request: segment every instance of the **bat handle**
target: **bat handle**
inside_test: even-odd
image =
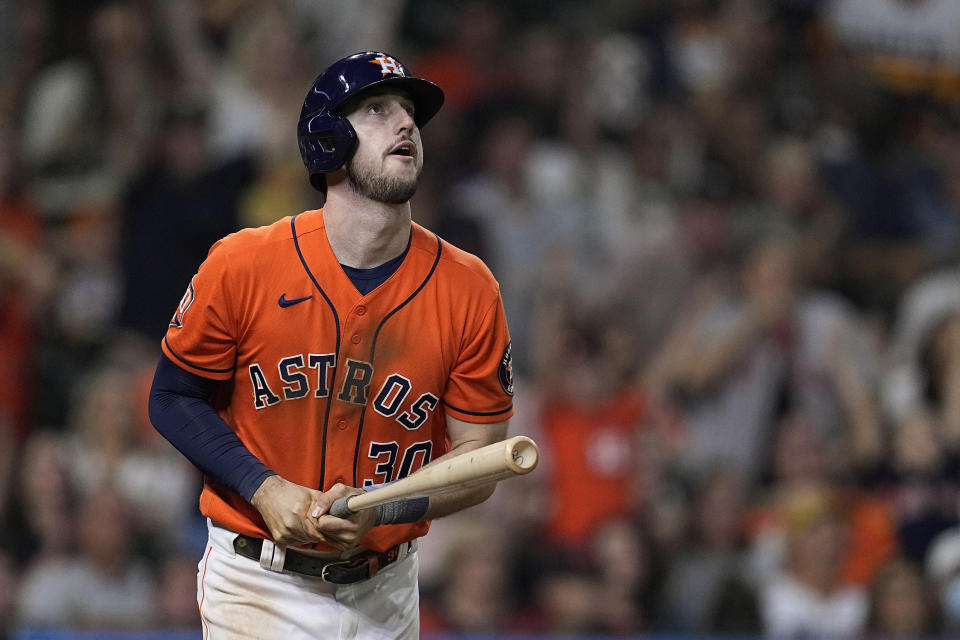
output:
[[[336,499],[328,511],[329,514],[339,518],[345,518],[355,513],[348,505],[348,500],[353,496]]]

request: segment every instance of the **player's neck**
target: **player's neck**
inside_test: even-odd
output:
[[[411,212],[409,202],[398,205],[380,203],[331,190],[324,208],[324,223],[328,240],[337,259],[342,264],[356,268],[370,268],[378,266],[400,255],[407,248],[411,221]]]

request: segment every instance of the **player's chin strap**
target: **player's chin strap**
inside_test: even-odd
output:
[[[260,559],[260,565],[265,569],[276,572],[282,572],[284,567],[286,551],[285,546],[275,544],[272,540],[264,539],[261,550]]]

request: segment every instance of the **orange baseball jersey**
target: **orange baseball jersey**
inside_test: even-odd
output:
[[[498,285],[484,263],[413,222],[409,251],[394,275],[367,295],[361,295],[340,266],[327,240],[322,209],[285,218],[269,226],[236,232],[215,244],[189,285],[161,345],[166,356],[186,370],[203,377],[230,382],[229,402],[217,411],[254,455],[283,477],[297,484],[327,490],[336,482],[362,487],[403,478],[448,450],[445,415],[473,423],[497,423],[512,416],[512,382],[510,341]],[[208,477],[199,501],[202,514],[244,535],[270,537],[259,513],[238,494]],[[427,533],[427,522],[374,527],[360,543],[378,552]]]

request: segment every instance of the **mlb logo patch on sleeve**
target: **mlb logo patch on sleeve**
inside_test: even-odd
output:
[[[169,325],[179,328],[183,326],[183,320],[186,313],[192,304],[195,298],[194,280],[195,276],[191,280],[172,318]]]

